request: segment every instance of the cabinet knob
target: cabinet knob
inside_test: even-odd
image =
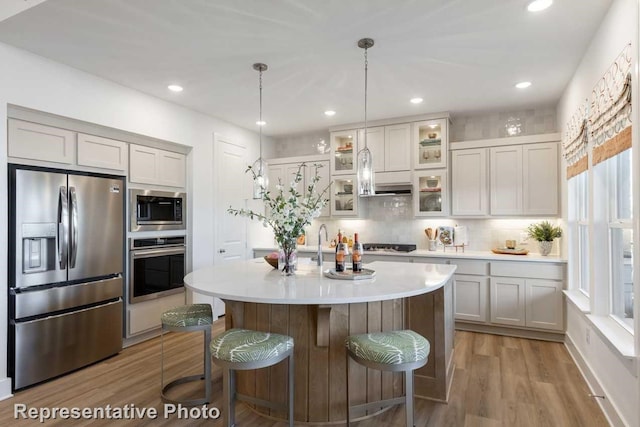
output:
[[[226,253],[226,250],[224,249],[219,249],[219,251],[217,252],[222,253]]]

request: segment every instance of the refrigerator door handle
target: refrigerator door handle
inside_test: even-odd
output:
[[[75,187],[69,187],[69,191],[71,207],[70,223],[71,227],[70,232],[71,239],[69,268],[75,268],[77,255],[78,237],[78,208],[77,197]]]
[[[66,186],[62,186],[59,188],[58,211],[58,216],[57,220],[58,224],[58,234],[57,239],[58,249],[59,265],[61,270],[65,270],[67,268],[68,248],[68,238],[69,240],[68,225],[69,218],[68,211],[68,203],[67,190]]]

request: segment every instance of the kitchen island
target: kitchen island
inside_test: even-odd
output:
[[[306,258],[301,258],[295,276],[285,277],[270,267],[262,258],[209,267],[192,272],[185,277],[185,285],[192,291],[221,298],[226,304],[226,328],[241,327],[290,335],[295,340],[295,400],[294,417],[297,422],[338,422],[346,419],[346,354],[344,339],[351,334],[409,328],[425,336],[432,343],[428,364],[415,372],[415,397],[447,401],[453,370],[453,292],[452,277],[456,266],[437,264],[410,264],[390,262],[373,262],[365,266],[376,271],[374,279],[353,281],[328,279],[322,272],[334,266],[328,263],[320,268]],[[376,371],[350,362],[351,403],[355,404],[403,395],[403,374]],[[287,368],[284,363],[265,370],[238,372],[238,392],[282,403],[286,401]],[[287,418],[284,412],[255,408],[265,415],[280,419]]]

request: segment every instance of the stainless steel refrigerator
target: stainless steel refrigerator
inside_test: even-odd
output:
[[[13,389],[20,389],[71,371],[118,353],[122,348],[124,232],[124,207],[125,183],[122,177],[80,173],[14,165],[9,165],[9,346],[9,369],[13,379]]]

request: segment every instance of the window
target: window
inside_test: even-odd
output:
[[[609,213],[608,217],[609,237],[610,295],[610,315],[628,329],[633,331],[633,300],[634,296],[633,287],[633,264],[632,251],[634,238],[633,234],[632,213],[632,163],[631,148],[607,160],[607,171],[609,186]]]
[[[569,227],[571,251],[573,255],[572,259],[576,269],[572,275],[576,283],[575,287],[587,296],[589,296],[589,229],[588,206],[589,191],[588,182],[588,171],[586,171],[570,179],[568,185],[570,197],[569,216]]]

